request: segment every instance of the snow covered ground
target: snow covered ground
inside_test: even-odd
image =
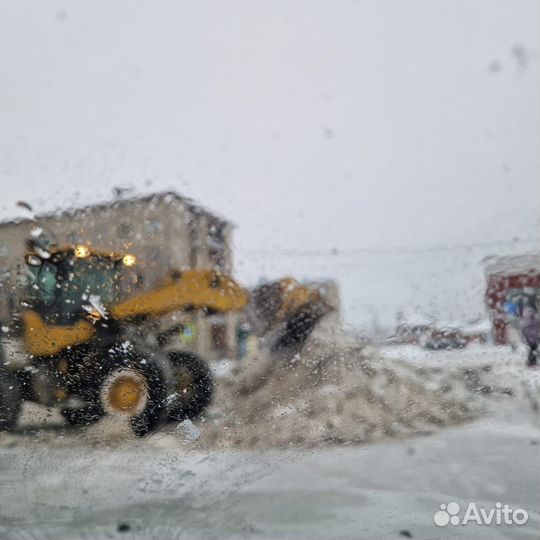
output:
[[[519,372],[524,376],[529,377],[531,373],[529,369],[524,369],[527,356],[527,350],[524,344],[514,349],[509,346],[497,346],[473,344],[469,345],[464,349],[428,350],[412,344],[408,345],[397,344],[399,345],[389,345],[381,347],[380,352],[385,358],[405,361],[420,366],[460,366],[484,364],[489,364],[499,368],[506,366],[510,371]]]
[[[56,448],[36,443],[0,449],[0,538],[280,538],[398,538],[409,533],[415,538],[537,538],[540,533],[540,471],[538,467],[540,434],[527,409],[508,402],[488,417],[467,426],[448,428],[433,436],[362,446],[306,451],[246,451],[201,453],[143,443],[113,449],[82,446]],[[481,526],[474,524],[443,529],[433,524],[433,516],[440,504],[456,501],[463,506],[471,502],[488,507],[500,502],[528,510],[529,523],[522,526]]]
[[[197,448],[183,441],[173,428],[144,439],[96,440],[59,427],[37,434],[31,431],[3,437],[0,446],[0,539],[70,538],[286,538],[297,539],[320,538],[537,538],[540,534],[540,431],[537,418],[525,393],[517,393],[507,396],[486,397],[486,415],[471,423],[431,430],[431,434],[360,445],[317,446],[313,448],[225,450]],[[466,363],[496,366],[487,374],[516,389],[538,375],[536,371],[524,370],[521,355],[504,349],[475,348],[458,351],[429,353],[413,348],[391,347],[382,349],[382,356],[391,362],[394,357],[419,365],[432,364],[430,369]],[[530,519],[526,525],[475,525],[436,527],[433,514],[450,501],[458,502],[463,510],[470,501],[490,509],[498,502],[527,510]]]

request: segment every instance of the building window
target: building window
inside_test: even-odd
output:
[[[129,240],[133,238],[133,227],[129,224],[125,223],[121,223],[119,227],[119,231],[120,239],[123,240]]]
[[[162,228],[162,223],[158,220],[150,220],[146,222],[145,221],[144,229],[145,227],[145,232],[150,235],[152,235],[161,232]]]
[[[212,265],[217,269],[224,269],[226,261],[226,249],[225,245],[214,241],[211,239],[209,239],[208,244],[208,253],[209,259]]]
[[[82,238],[80,234],[75,232],[69,232],[67,238],[68,238],[68,242],[72,245],[74,245],[82,243]]]
[[[151,263],[158,264],[160,261],[161,255],[160,248],[158,247],[151,247],[149,251],[149,259]]]
[[[214,350],[225,354],[227,350],[226,327],[223,323],[214,323],[211,327],[211,334],[212,346]]]
[[[215,268],[224,270],[226,264],[226,260],[225,223],[218,221],[212,221],[208,228],[208,237],[207,241],[208,245],[208,258]]]

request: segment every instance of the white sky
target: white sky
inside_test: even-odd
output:
[[[210,1],[56,0],[0,0],[0,219],[16,216],[15,201],[25,199],[38,210],[107,199],[113,185],[134,185],[140,192],[173,187],[234,221],[240,274],[252,280],[263,271],[295,273],[284,258],[277,268],[256,251],[351,249],[385,247],[447,245],[523,238],[538,245],[540,189],[540,75],[540,9],[537,0],[337,0]]]

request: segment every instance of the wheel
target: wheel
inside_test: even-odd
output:
[[[70,376],[67,380],[67,386],[68,394],[75,395],[80,406],[61,409],[61,413],[67,423],[73,426],[86,426],[99,420],[104,414],[99,398],[99,385],[102,377],[103,367],[109,362],[108,353],[98,350],[89,350],[85,347],[69,351],[71,352],[63,359],[68,363]]]
[[[86,426],[96,421],[103,416],[102,409],[98,406],[94,406],[90,405],[85,407],[72,409],[63,409],[61,412],[64,419],[67,423],[73,426]]]
[[[157,428],[165,422],[167,417],[166,412],[167,382],[170,378],[168,360],[151,353],[146,354],[136,350],[132,347],[123,344],[111,347],[99,355],[99,368],[94,372],[95,378],[80,389],[80,397],[87,403],[83,408],[65,409],[62,413],[67,422],[73,425],[84,425],[92,423],[105,415],[128,417],[135,435],[143,436]]]
[[[166,403],[167,393],[167,368],[162,359],[152,354],[143,354],[122,345],[108,351],[112,355],[100,383],[98,399],[101,408],[105,414],[129,417],[133,431],[136,435],[143,436],[157,428],[165,422],[167,417]]]
[[[193,419],[201,415],[211,402],[213,395],[213,379],[212,372],[204,361],[194,353],[188,352],[175,351],[169,353],[169,359],[172,365],[173,373],[173,393],[169,401],[169,419],[178,420]]]
[[[21,388],[18,380],[14,374],[0,367],[0,431],[11,431],[15,428],[22,404]]]

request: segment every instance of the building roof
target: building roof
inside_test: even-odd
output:
[[[485,268],[485,272],[488,277],[492,275],[509,276],[521,274],[540,273],[540,254],[533,253],[514,256],[494,256],[486,257],[483,261]]]
[[[79,207],[71,208],[67,210],[47,212],[42,214],[37,214],[34,219],[28,218],[16,218],[0,221],[0,226],[16,224],[50,218],[56,218],[64,216],[72,216],[80,212],[90,212],[94,210],[112,208],[120,208],[127,205],[135,203],[148,202],[170,198],[183,203],[190,211],[196,214],[206,216],[213,220],[218,220],[224,224],[232,225],[232,223],[220,216],[204,208],[189,198],[179,195],[176,191],[170,190],[144,195],[138,195],[126,197],[121,197],[106,201]]]

